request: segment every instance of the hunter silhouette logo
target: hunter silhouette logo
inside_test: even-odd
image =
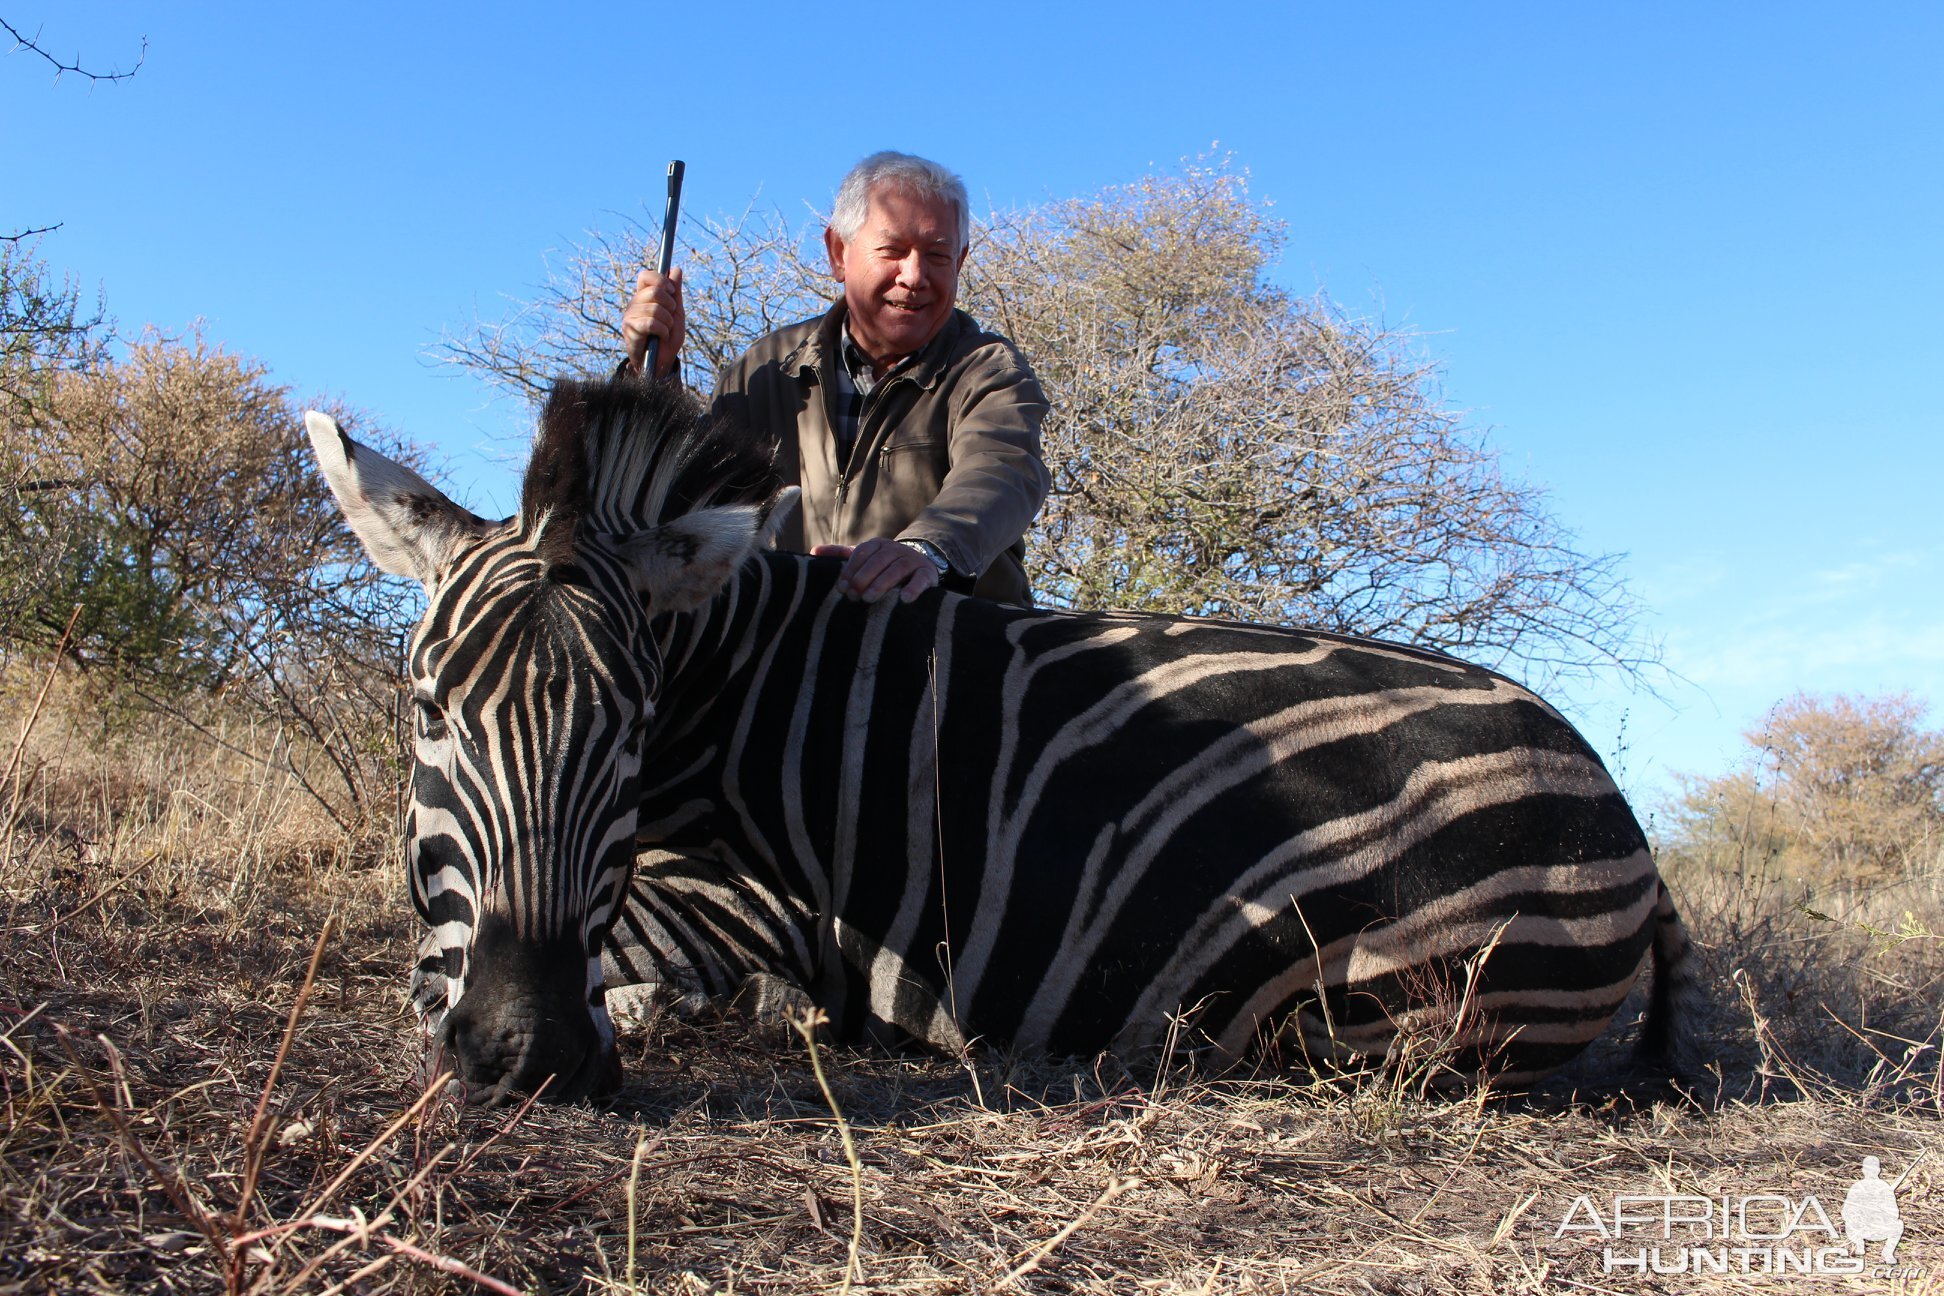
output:
[[[1883,1179],[1880,1158],[1868,1155],[1861,1162],[1862,1177],[1849,1187],[1836,1213],[1815,1196],[1760,1191],[1738,1194],[1619,1193],[1600,1205],[1587,1195],[1574,1196],[1551,1234],[1555,1242],[1575,1236],[1600,1245],[1602,1273],[1706,1276],[1711,1274],[1833,1276],[1843,1275],[1914,1276],[1925,1270],[1893,1268],[1904,1229],[1896,1192],[1923,1158],[1920,1154],[1895,1180]],[[1867,1254],[1875,1243],[1882,1243],[1881,1263],[1873,1265]]]
[[[1863,1177],[1849,1189],[1841,1209],[1841,1215],[1851,1247],[1861,1254],[1870,1242],[1883,1241],[1882,1259],[1887,1264],[1895,1264],[1895,1251],[1903,1231],[1893,1185],[1880,1179],[1880,1162],[1876,1156],[1866,1156],[1862,1163]]]

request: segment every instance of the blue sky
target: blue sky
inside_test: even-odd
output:
[[[849,163],[879,146],[931,154],[963,172],[976,197],[1003,207],[1085,192],[1218,148],[1246,167],[1291,233],[1280,282],[1411,329],[1446,370],[1445,391],[1591,550],[1620,552],[1676,673],[1654,697],[1598,685],[1557,698],[1650,802],[1673,770],[1721,770],[1768,707],[1793,692],[1905,690],[1944,702],[1944,551],[1936,502],[1944,465],[1939,305],[1944,286],[1944,5],[1438,4],[977,5],[943,17],[848,7],[730,6],[270,5],[0,0],[0,17],[95,66],[128,66],[146,37],[147,61],[129,82],[91,86],[24,53],[0,54],[0,227],[61,224],[40,254],[104,292],[123,326],[205,324],[210,338],[260,359],[300,393],[336,393],[446,457],[457,493],[484,510],[511,505],[505,447],[522,413],[425,357],[439,335],[500,314],[542,278],[544,253],[627,216],[658,222],[665,160],[688,160],[687,211],[737,211],[756,195],[793,213],[822,204]]]

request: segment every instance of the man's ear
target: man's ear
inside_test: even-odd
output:
[[[844,283],[844,263],[845,241],[831,226],[826,226],[824,233],[824,241],[831,265],[831,271],[839,283]]]
[[[411,469],[351,440],[328,415],[308,410],[303,417],[318,463],[348,523],[378,567],[389,573],[412,577],[429,587],[436,573],[461,544],[491,525],[454,503]]]
[[[685,611],[704,604],[720,590],[760,544],[767,506],[737,504],[698,510],[626,539],[617,547],[630,570],[632,583],[651,614]]]

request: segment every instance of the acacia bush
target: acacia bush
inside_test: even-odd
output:
[[[1735,768],[1714,777],[1680,775],[1681,791],[1666,810],[1663,858],[1732,871],[1743,876],[1796,878],[1824,882],[1886,882],[1938,870],[1944,856],[1944,732],[1924,725],[1928,705],[1906,694],[1818,697],[1799,693],[1773,707],[1763,724],[1744,733],[1747,750]]]
[[[1324,297],[1296,297],[1271,280],[1287,234],[1232,167],[1195,165],[1087,196],[989,215],[976,223],[960,304],[1027,352],[1054,404],[1044,432],[1053,493],[1028,538],[1029,572],[1041,603],[1071,609],[1117,607],[1302,624],[1443,648],[1520,671],[1535,683],[1609,668],[1637,675],[1658,660],[1611,555],[1583,554],[1535,489],[1506,477],[1485,437],[1444,404],[1436,365],[1418,355],[1406,335],[1351,315]],[[556,262],[531,300],[442,344],[442,356],[531,401],[560,373],[606,373],[620,352],[619,317],[637,268],[649,262],[658,232],[632,223],[614,232],[593,231]],[[689,330],[684,359],[689,380],[701,383],[766,331],[826,309],[833,291],[817,220],[793,227],[780,213],[752,208],[731,220],[690,220],[681,231]]]
[[[84,306],[79,285],[72,277],[57,280],[37,253],[37,241],[16,236],[0,237],[0,417],[14,419],[28,415],[44,396],[47,385],[56,374],[90,370],[104,361],[112,327],[98,298],[92,309]]]
[[[120,359],[39,374],[31,393],[0,426],[0,639],[13,653],[44,654],[58,646],[107,701],[207,720],[214,700],[229,713],[273,722],[283,736],[280,757],[319,799],[350,815],[391,800],[395,777],[396,683],[402,638],[416,609],[414,591],[369,567],[314,466],[296,405],[260,364],[211,345],[197,333],[182,341],[151,333],[129,345]],[[386,443],[384,433],[361,429],[361,438]]]
[[[36,253],[36,239],[0,237],[0,430],[0,519],[21,519],[39,487],[31,446],[17,429],[33,422],[57,376],[98,366],[105,356],[110,326],[99,303],[91,312],[83,307],[79,285],[71,278],[58,281]],[[43,533],[13,525],[0,532],[0,627],[16,627],[27,617],[63,556]]]

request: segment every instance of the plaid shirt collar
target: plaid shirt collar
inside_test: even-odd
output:
[[[867,397],[882,381],[910,367],[919,353],[915,352],[896,361],[882,376],[878,375],[871,361],[855,341],[845,319],[840,328],[840,351],[843,375],[858,392]]]

